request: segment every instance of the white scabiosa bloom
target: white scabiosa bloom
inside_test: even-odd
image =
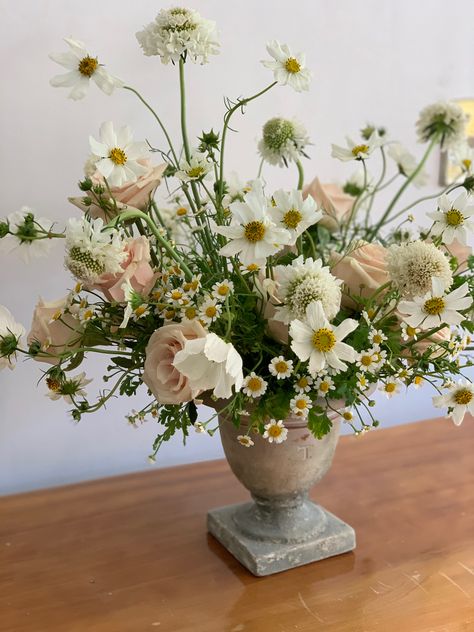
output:
[[[183,375],[188,378],[192,391],[203,391],[212,390],[214,396],[218,398],[227,399],[232,396],[232,388],[236,392],[240,391],[243,383],[242,358],[231,343],[227,343],[214,333],[208,333],[205,337],[188,340],[182,349],[176,353],[172,365]]]
[[[452,272],[447,255],[432,243],[418,240],[399,245],[395,244],[389,247],[386,258],[390,278],[403,296],[422,296],[430,290],[432,285],[431,277],[436,277],[441,280],[445,289],[449,288],[453,281]]]
[[[452,201],[444,194],[438,199],[438,210],[427,214],[435,222],[431,231],[434,236],[442,235],[443,242],[449,245],[456,239],[462,244],[466,245],[467,241],[468,233],[474,231],[474,224],[471,219],[474,214],[474,205],[469,203],[471,201],[468,193],[465,190]]]
[[[279,356],[272,359],[269,365],[269,372],[278,379],[284,379],[290,377],[292,373],[293,369],[293,360],[286,360],[283,356]]]
[[[248,396],[254,398],[258,398],[266,392],[267,388],[267,383],[264,379],[259,376],[254,372],[252,372],[244,379],[243,383],[242,392]]]
[[[288,245],[295,245],[298,237],[308,228],[316,223],[321,219],[323,215],[322,211],[318,211],[316,203],[311,195],[304,199],[302,192],[298,190],[294,190],[288,193],[282,190],[278,190],[273,195],[274,206],[272,210],[274,217],[278,219],[279,224],[288,231],[290,238]]]
[[[245,265],[256,264],[260,266],[264,265],[267,258],[280,250],[283,245],[288,243],[289,239],[288,231],[277,225],[273,220],[268,202],[265,196],[260,182],[255,181],[251,191],[246,194],[244,202],[235,202],[230,205],[231,216],[231,222],[229,226],[213,226],[214,231],[228,238],[229,242],[219,250],[222,256],[232,256],[240,253],[240,260]]]
[[[346,137],[347,148],[338,145],[332,144],[332,149],[331,156],[342,161],[360,160],[364,160],[368,159],[375,149],[381,146],[381,140],[376,130],[374,131],[368,140],[359,143],[355,141],[350,137]]]
[[[195,10],[182,7],[174,8],[161,10],[153,21],[136,34],[137,39],[143,51],[146,56],[159,56],[164,64],[171,62],[176,63],[180,58],[189,59],[195,63],[207,63],[210,55],[219,54],[219,45],[215,22],[205,19]]]
[[[398,306],[400,313],[404,315],[405,322],[410,326],[415,328],[419,326],[422,330],[426,330],[438,327],[443,324],[452,325],[458,325],[466,318],[458,311],[468,309],[472,304],[472,300],[469,294],[469,285],[465,283],[446,295],[443,282],[436,277],[432,277],[432,290],[423,297],[416,297],[411,301],[401,301]]]
[[[54,87],[71,87],[72,89],[69,94],[69,98],[76,100],[82,99],[87,93],[89,88],[90,80],[93,80],[100,89],[107,95],[111,95],[115,87],[123,87],[123,82],[117,78],[108,73],[105,69],[99,62],[97,58],[90,55],[81,41],[69,38],[63,38],[70,50],[65,53],[53,53],[49,55],[51,59],[68,70],[67,73],[55,76],[50,80],[50,84]]]
[[[342,341],[346,336],[357,328],[358,324],[355,319],[347,319],[335,327],[330,324],[326,316],[320,300],[312,303],[306,309],[306,322],[296,319],[291,322],[289,332],[292,339],[291,348],[300,360],[305,361],[309,360],[308,369],[310,374],[314,375],[329,366],[337,370],[345,370],[347,366],[346,362],[353,363],[356,359],[356,350]]]
[[[264,427],[263,438],[268,440],[269,443],[281,443],[287,439],[288,430],[284,425],[282,420],[271,419]]]
[[[401,174],[407,177],[411,177],[418,165],[418,163],[414,155],[409,152],[401,143],[394,143],[389,145],[388,154],[395,162]],[[420,187],[426,184],[428,180],[428,174],[422,169],[414,178],[412,181],[415,186]]]
[[[270,164],[282,167],[287,167],[289,162],[295,162],[306,155],[304,151],[306,145],[310,144],[306,129],[301,123],[295,120],[284,119],[279,117],[271,119],[264,124],[262,131],[262,137],[258,144],[258,150],[263,159]]]
[[[52,228],[53,222],[43,217],[36,216],[34,210],[25,206],[21,210],[13,213],[8,216],[5,223],[8,227],[8,232],[2,238],[0,234],[0,251],[7,254],[16,253],[25,263],[29,263],[33,258],[47,256],[52,246],[52,239],[48,238],[47,234]]]
[[[445,394],[433,397],[433,403],[435,407],[448,409],[448,414],[456,425],[460,425],[462,422],[466,413],[474,414],[474,385],[470,382],[461,379],[458,383],[449,385]]]
[[[427,142],[431,140],[436,136],[443,148],[448,149],[452,148],[465,139],[466,132],[466,128],[468,117],[459,104],[447,101],[448,102],[439,102],[426,106],[420,113],[416,125],[418,136],[420,142]]]
[[[212,163],[207,159],[206,155],[195,150],[190,157],[189,161],[185,159],[181,160],[178,170],[175,175],[183,182],[188,182],[206,179],[209,175],[212,168]]]
[[[298,92],[308,90],[311,78],[311,72],[306,68],[305,61],[305,55],[302,53],[293,54],[286,44],[280,44],[278,41],[274,40],[268,43],[266,47],[268,53],[274,60],[266,60],[262,61],[263,65],[273,71],[274,77],[277,82],[282,85],[288,85]]]
[[[16,358],[16,350],[21,338],[26,334],[25,329],[21,324],[17,323],[8,309],[0,304],[0,371],[5,368],[14,369]]]
[[[111,186],[121,187],[128,182],[135,182],[139,176],[146,172],[146,167],[139,163],[138,159],[145,157],[148,152],[148,145],[144,142],[134,142],[130,126],[124,126],[116,130],[112,122],[108,121],[103,123],[100,128],[100,140],[98,141],[90,135],[89,139],[91,151],[98,157],[96,168]]]
[[[307,307],[312,303],[319,301],[328,319],[333,319],[339,310],[341,301],[341,287],[342,281],[331,274],[328,267],[323,267],[321,259],[307,258],[305,261],[302,254],[288,266],[279,265],[274,267],[274,275],[277,282],[276,297],[280,304],[276,308],[274,319],[288,325],[293,319],[297,318],[301,320],[305,320]]]

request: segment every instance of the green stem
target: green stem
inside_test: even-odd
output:
[[[296,164],[298,171],[298,180],[297,187],[298,191],[303,189],[304,181],[304,170],[302,164],[300,160],[296,160]]]
[[[410,204],[394,215],[387,221],[387,223],[394,220],[415,206],[425,201],[431,200],[440,197],[441,195],[449,193],[453,191],[457,188],[464,186],[461,184],[457,184],[455,185],[449,185],[443,189],[434,194],[420,198],[414,202]]]

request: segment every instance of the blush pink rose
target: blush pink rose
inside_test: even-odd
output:
[[[115,274],[105,274],[101,276],[97,282],[87,288],[101,291],[109,301],[123,302],[125,300],[124,291],[122,287],[125,282],[129,281],[134,290],[145,296],[150,292],[154,285],[157,275],[153,270],[150,264],[150,247],[148,239],[144,235],[129,241],[126,247],[129,256],[121,263],[122,272]]]
[[[142,380],[148,387],[158,402],[162,404],[176,404],[190,401],[198,396],[201,391],[191,389],[188,378],[181,374],[173,365],[175,355],[184,348],[185,343],[189,340],[205,337],[208,332],[196,321],[167,324],[153,332],[146,348],[146,356]]]
[[[386,263],[386,256],[387,250],[381,244],[373,243],[361,242],[361,245],[346,255],[334,252],[331,255],[330,261],[332,274],[344,282],[351,294],[360,296],[364,298],[368,298],[382,285],[389,281],[389,276]],[[354,304],[353,300],[343,293],[342,302],[343,306],[351,306]]]
[[[30,345],[35,342],[40,343],[42,351],[55,356],[64,352],[73,351],[81,346],[81,342],[82,328],[79,322],[73,315],[67,313],[61,314],[61,320],[52,320],[67,306],[67,298],[62,298],[58,300],[50,302],[45,302],[40,298],[35,308],[30,331],[28,335],[28,344]],[[34,358],[39,361],[55,364],[59,361],[59,357],[51,357],[39,355]]]
[[[317,177],[309,184],[303,188],[303,197],[305,198],[310,194],[324,214],[318,224],[325,227],[332,232],[336,231],[339,227],[345,223],[348,219],[354,203],[354,197],[345,193],[339,185],[331,183],[326,184],[322,184]]]

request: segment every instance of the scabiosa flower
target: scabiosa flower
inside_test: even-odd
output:
[[[37,217],[31,208],[24,206],[21,210],[13,213],[8,216],[5,224],[5,233],[3,237],[0,233],[0,250],[8,254],[16,252],[25,263],[29,263],[32,258],[46,256],[49,252],[52,245],[52,241],[48,236],[49,231],[51,231],[53,225],[52,221],[42,217]]]
[[[296,162],[302,156],[306,156],[304,149],[309,143],[309,138],[306,129],[299,121],[280,118],[279,117],[268,120],[263,127],[262,137],[258,144],[258,150],[263,159],[269,163],[281,167],[287,167],[289,162]]]
[[[237,440],[242,446],[247,447],[252,447],[254,444],[254,442],[249,435],[237,435]]]
[[[312,377],[308,375],[299,375],[299,374],[295,376],[297,381],[293,385],[297,393],[306,393],[310,391],[313,383]]]
[[[185,59],[189,58],[195,63],[207,64],[209,55],[219,54],[219,45],[215,22],[205,19],[196,10],[180,7],[161,10],[153,21],[135,35],[146,56],[160,56],[162,63],[166,64],[170,62],[177,63],[181,57]]]
[[[310,397],[303,393],[302,394],[298,394],[290,400],[290,411],[296,416],[307,418],[309,411],[312,407],[312,402]]]
[[[440,197],[438,201],[439,210],[426,214],[435,222],[431,230],[432,234],[436,236],[442,235],[443,242],[449,245],[456,239],[462,244],[466,245],[467,241],[468,231],[474,231],[474,225],[470,218],[474,215],[474,205],[469,204],[470,196],[464,189],[452,203],[445,194]]]
[[[290,377],[292,373],[293,369],[293,360],[286,360],[283,356],[279,356],[272,359],[268,367],[270,373],[278,379],[284,379]]]
[[[465,380],[460,380],[459,382],[449,385],[445,394],[433,397],[433,402],[434,406],[439,408],[448,407],[448,414],[456,425],[460,425],[462,422],[466,413],[474,414],[474,384]]]
[[[448,149],[454,147],[465,139],[466,126],[468,117],[457,103],[446,101],[448,102],[439,102],[427,106],[421,111],[416,125],[418,136],[420,142],[428,142],[435,136],[438,138],[443,149]]]
[[[329,319],[333,318],[339,310],[341,301],[341,280],[334,277],[330,272],[328,267],[323,267],[320,259],[305,258],[301,255],[288,266],[279,265],[274,268],[275,279],[278,283],[275,297],[280,301],[281,305],[276,307],[275,320],[288,324],[295,318],[304,320],[306,316],[306,310],[308,306],[316,301],[320,301],[324,312]]]
[[[26,333],[24,328],[21,324],[17,323],[8,309],[0,304],[0,371],[5,368],[13,369],[15,365],[17,347],[21,339]]]
[[[366,160],[373,152],[376,149],[382,144],[378,134],[375,130],[368,140],[362,143],[357,143],[349,137],[346,137],[347,148],[333,144],[332,145],[332,149],[331,156],[342,161],[359,160]]]
[[[316,203],[310,194],[305,200],[301,191],[295,190],[288,193],[282,190],[278,190],[273,195],[274,206],[272,206],[273,215],[277,218],[282,227],[288,231],[290,238],[287,245],[295,245],[298,237],[308,228],[316,223],[321,219],[323,215],[322,211],[318,210]]]
[[[324,376],[318,377],[314,383],[315,388],[317,389],[318,395],[324,397],[328,396],[330,390],[334,390],[335,386],[334,382],[328,374]]]
[[[99,62],[97,58],[90,55],[81,41],[70,38],[63,38],[71,50],[65,53],[53,53],[49,55],[51,59],[68,70],[67,73],[55,76],[50,80],[50,84],[54,87],[72,87],[68,97],[74,100],[82,99],[87,93],[91,78],[106,95],[111,95],[115,87],[123,87],[123,82],[117,78],[109,74]]]
[[[258,398],[266,392],[267,387],[267,383],[262,377],[257,376],[255,372],[251,372],[243,381],[242,392],[248,396],[254,398]]]
[[[223,281],[215,283],[212,288],[212,294],[215,299],[219,301],[225,301],[228,296],[233,292],[234,287],[233,282],[225,279]]]
[[[280,44],[278,41],[274,40],[268,43],[266,47],[268,53],[273,59],[273,61],[266,60],[262,61],[262,64],[273,71],[275,80],[282,85],[290,85],[295,91],[300,92],[304,90],[308,90],[311,78],[311,74],[305,65],[305,55],[302,53],[292,54],[289,48],[286,44]]]
[[[430,290],[432,277],[438,277],[446,289],[451,286],[453,279],[449,260],[445,253],[438,248],[434,244],[418,240],[400,245],[395,244],[389,247],[386,259],[390,277],[403,296],[422,296]]]
[[[184,158],[181,161],[179,166],[180,168],[175,174],[177,178],[184,182],[188,182],[202,180],[207,178],[212,168],[212,163],[207,158],[205,154],[195,151],[190,157],[189,161]]]
[[[199,317],[204,323],[208,325],[215,321],[222,313],[222,306],[220,302],[213,298],[209,297],[202,303],[199,309]]]
[[[286,440],[288,432],[287,428],[284,425],[282,420],[271,419],[264,427],[263,438],[268,440],[269,444],[270,443],[274,442],[279,444]]]
[[[86,396],[85,386],[86,386],[93,381],[90,379],[86,379],[85,373],[83,372],[74,377],[66,379],[58,379],[52,376],[46,378],[46,383],[48,387],[48,391],[47,396],[52,400],[64,399],[67,403],[72,404],[80,398]]]
[[[389,377],[380,385],[379,390],[383,392],[386,396],[389,399],[396,395],[400,393],[402,385],[398,379]]]
[[[416,158],[404,147],[399,143],[394,143],[389,145],[388,154],[394,161],[396,163],[400,173],[406,177],[410,177],[416,169],[418,165]],[[415,186],[419,187],[425,185],[428,180],[428,174],[423,170],[421,170],[412,181]]]

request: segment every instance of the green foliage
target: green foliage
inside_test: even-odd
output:
[[[333,425],[326,412],[322,411],[322,409],[315,407],[309,411],[308,419],[307,422],[308,428],[314,436],[318,439],[322,439],[325,435],[329,433]]]

